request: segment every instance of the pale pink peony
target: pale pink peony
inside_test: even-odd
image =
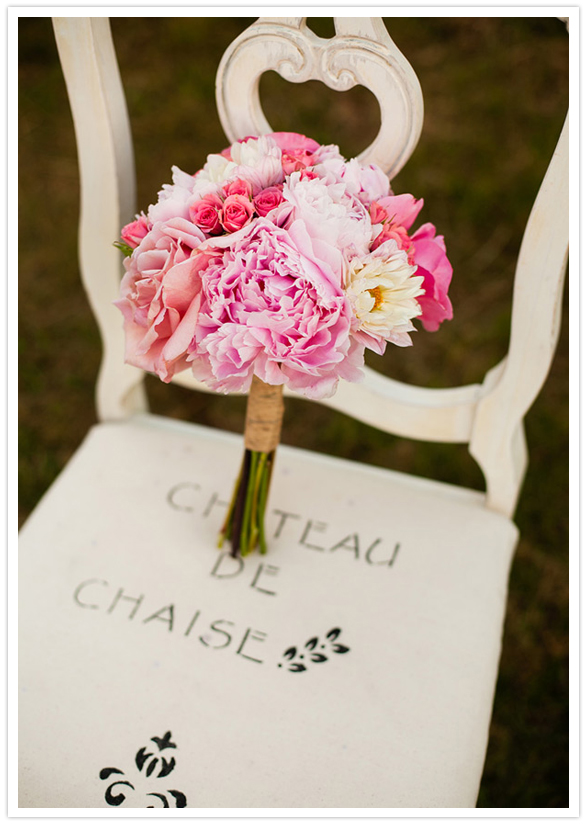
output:
[[[284,197],[294,208],[293,217],[304,222],[309,233],[315,239],[323,242],[340,251],[351,247],[357,252],[366,253],[372,237],[372,225],[368,212],[358,199],[349,195],[342,183],[328,183],[321,179],[310,180],[302,179],[299,172],[292,174],[286,182],[283,191]]]
[[[356,195],[363,204],[369,205],[372,201],[387,197],[390,191],[390,182],[384,172],[374,164],[366,165],[362,164],[356,159],[352,159],[344,164],[342,172],[342,180],[349,194]]]
[[[284,199],[282,192],[282,187],[276,186],[272,186],[263,190],[255,197],[254,202],[255,210],[259,216],[264,217],[282,203]]]
[[[149,230],[151,225],[146,216],[142,213],[137,215],[135,220],[124,227],[121,232],[121,239],[133,249],[137,247]]]
[[[208,240],[201,249],[222,251],[222,259],[214,259],[202,274],[203,299],[195,336],[188,355],[195,376],[211,388],[222,392],[248,391],[253,375],[270,384],[285,384],[311,398],[323,398],[333,393],[339,379],[360,380],[364,348],[349,336],[353,312],[329,263],[313,253],[311,238],[300,221],[287,232],[263,217],[236,234]]]
[[[211,235],[221,234],[223,230],[221,219],[223,208],[223,200],[216,195],[213,194],[204,196],[201,200],[197,200],[189,205],[189,216],[191,221],[206,234]]]
[[[157,374],[164,382],[169,382],[173,374],[185,368],[187,347],[193,336],[201,300],[201,281],[199,267],[207,265],[208,259],[203,256],[192,257],[192,253],[205,239],[204,233],[184,218],[175,218],[165,223],[157,223],[125,261],[126,273],[121,281],[120,299],[114,303],[123,313],[126,339],[125,362]]]
[[[227,232],[235,232],[241,229],[251,221],[254,213],[254,207],[251,201],[246,197],[242,195],[230,195],[224,202],[221,219],[222,225]]]

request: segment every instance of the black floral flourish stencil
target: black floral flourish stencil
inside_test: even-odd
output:
[[[306,671],[310,664],[321,664],[327,662],[330,654],[343,654],[349,652],[350,648],[340,643],[339,639],[341,632],[341,628],[333,628],[325,634],[324,640],[316,635],[307,640],[301,649],[294,646],[287,648],[283,654],[284,662],[279,662],[278,667],[287,666],[287,671],[298,673]]]
[[[155,743],[156,748],[151,745],[140,748],[136,753],[134,762],[139,775],[153,779],[155,783],[153,792],[146,793],[148,797],[155,797],[163,803],[162,807],[166,808],[173,807],[180,808],[188,806],[185,794],[179,790],[163,788],[159,780],[166,778],[174,769],[176,765],[175,755],[161,755],[163,751],[176,749],[177,745],[171,740],[171,731],[167,731],[163,737],[154,736],[149,741]],[[99,776],[101,780],[108,780],[115,776],[115,781],[111,782],[105,790],[105,800],[109,806],[121,806],[129,795],[129,789],[134,792],[136,788],[123,771],[115,767],[106,767],[101,770]],[[154,808],[154,805],[147,805],[148,808]]]

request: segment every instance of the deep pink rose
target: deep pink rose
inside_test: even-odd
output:
[[[399,248],[405,250],[408,254],[409,262],[413,265],[413,252],[412,241],[406,228],[400,224],[392,223],[386,223],[381,232],[376,238],[371,245],[371,251],[375,250],[384,243],[389,240],[394,240],[397,244]]]
[[[225,197],[232,195],[241,195],[250,199],[252,198],[253,188],[250,182],[241,178],[237,178],[224,184],[222,188]]]
[[[264,217],[271,211],[277,207],[284,200],[282,192],[282,187],[278,186],[272,186],[263,190],[255,197],[253,202],[257,213],[259,216]]]
[[[133,249],[137,247],[141,241],[146,235],[150,228],[150,223],[144,214],[136,216],[136,220],[126,225],[121,232],[121,239]]]
[[[251,221],[254,211],[254,207],[251,201],[246,197],[238,195],[231,195],[225,200],[221,219],[224,229],[228,232],[235,232],[241,229]]]
[[[114,303],[123,313],[126,342],[125,359],[127,363],[155,373],[165,382],[169,382],[173,374],[187,367],[186,356],[188,346],[193,337],[201,301],[201,286],[200,269],[208,264],[209,257],[192,254],[205,239],[204,233],[184,218],[175,218],[168,221],[155,224],[130,257],[125,259],[126,273],[121,281],[120,299]]]
[[[223,201],[216,195],[210,194],[195,202],[189,206],[189,213],[191,221],[205,233],[209,235],[214,235],[221,234],[223,230],[220,218],[222,213],[223,205]]]

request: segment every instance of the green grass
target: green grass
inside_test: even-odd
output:
[[[513,271],[528,212],[557,140],[568,103],[568,40],[563,25],[553,18],[385,18],[390,32],[419,75],[426,105],[424,130],[415,154],[393,183],[396,192],[409,191],[426,199],[421,219],[435,223],[445,236],[455,275],[451,292],[456,318],[434,335],[418,332],[411,350],[390,349],[384,358],[368,358],[368,364],[406,382],[435,387],[475,383],[507,352]],[[72,123],[49,18],[20,19],[19,175],[20,302],[19,306],[20,430],[19,515],[23,521],[94,423],[93,389],[100,358],[100,341],[80,284],[77,266],[78,172]],[[516,518],[522,536],[512,570],[501,667],[479,807],[565,807],[568,803],[568,317],[566,300],[561,337],[549,378],[527,418],[530,463]],[[169,176],[172,163],[193,172],[226,143],[215,109],[213,76],[224,50],[251,18],[159,18],[114,18],[113,28],[135,139],[138,185],[137,208],[146,208]],[[283,442],[478,488],[483,486],[481,473],[465,447],[422,443],[388,436],[321,406],[298,400],[287,402]],[[369,91],[357,88],[340,95],[313,81],[298,87],[269,72],[261,81],[262,100],[273,128],[302,131],[323,142],[337,142],[349,156],[360,151],[378,132],[378,105]],[[147,379],[151,407],[155,412],[240,432],[243,425],[245,399],[197,394]],[[329,36],[333,23],[321,18],[313,21],[319,35]]]

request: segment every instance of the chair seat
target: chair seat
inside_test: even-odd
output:
[[[268,554],[235,561],[215,543],[242,455],[242,437],[144,414],[123,422],[96,425],[23,528],[20,543],[20,807],[24,808],[192,807],[197,808],[474,808],[483,767],[500,650],[508,575],[518,531],[510,520],[484,509],[480,493],[284,446],[279,447],[267,517]]]

